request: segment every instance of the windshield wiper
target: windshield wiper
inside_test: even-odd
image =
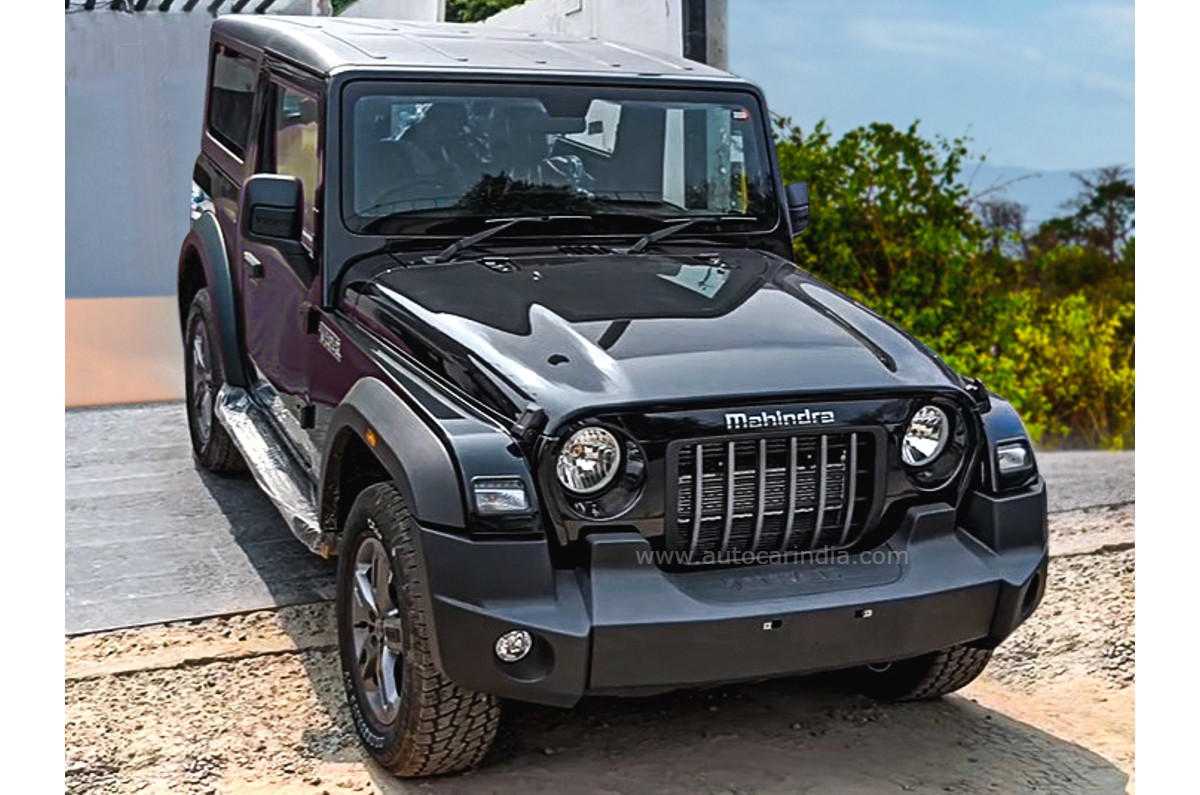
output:
[[[628,249],[628,253],[639,253],[648,246],[698,223],[708,221],[755,221],[754,217],[740,216],[710,215],[698,215],[679,220],[643,236]]]
[[[425,259],[427,263],[440,263],[448,261],[461,251],[477,244],[515,225],[523,223],[544,223],[563,220],[573,220],[590,221],[593,217],[589,215],[548,215],[544,216],[530,216],[489,219],[486,223],[491,227],[472,235],[461,238],[437,254]]]

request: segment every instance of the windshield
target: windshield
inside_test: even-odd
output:
[[[643,233],[657,224],[698,215],[731,218],[728,230],[772,229],[778,214],[761,108],[752,94],[734,91],[670,91],[589,86],[467,85],[412,86],[352,83],[346,94],[347,153],[342,191],[344,220],[353,232],[393,234],[456,234],[479,229],[490,218],[535,215],[590,215],[588,229],[598,233]],[[720,221],[703,229],[724,231]]]

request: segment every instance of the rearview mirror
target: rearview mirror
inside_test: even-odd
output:
[[[808,225],[809,215],[809,193],[807,183],[801,182],[787,185],[785,191],[789,219],[793,238],[800,235]]]
[[[273,246],[286,253],[300,251],[303,220],[303,194],[301,181],[295,177],[266,174],[260,174],[250,178],[243,186],[240,205],[240,229],[244,238],[255,242]]]

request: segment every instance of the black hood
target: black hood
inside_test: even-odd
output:
[[[960,380],[914,339],[779,257],[753,250],[723,250],[716,254],[609,254],[533,256],[385,268],[380,261],[353,268],[346,281],[353,311],[421,361],[475,394],[509,395],[509,412],[532,400],[543,406],[554,422],[581,410],[630,405],[706,402],[711,405],[819,393],[960,387]]]

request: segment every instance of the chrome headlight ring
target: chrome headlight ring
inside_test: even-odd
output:
[[[559,484],[573,495],[588,496],[596,494],[612,483],[622,467],[622,445],[613,433],[599,426],[586,426],[574,432],[562,446],[556,458],[555,469]]]

